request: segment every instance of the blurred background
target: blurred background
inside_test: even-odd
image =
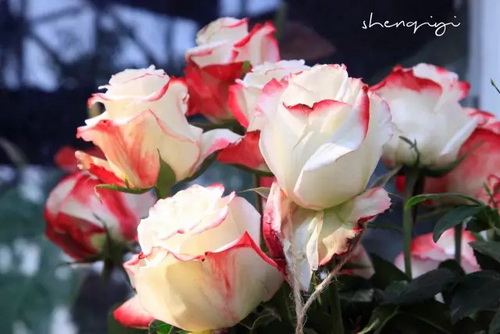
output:
[[[395,64],[411,66],[421,62],[428,62],[451,69],[472,84],[472,92],[464,104],[500,114],[500,99],[490,84],[491,77],[500,83],[500,1],[493,0],[229,0],[0,0],[0,334],[108,334],[108,311],[111,306],[125,299],[131,291],[117,272],[111,285],[106,285],[99,277],[99,266],[72,269],[67,265],[68,259],[44,237],[43,205],[49,191],[64,174],[54,166],[53,156],[64,144],[83,149],[84,144],[75,138],[76,129],[88,117],[87,98],[113,74],[127,68],[141,68],[153,64],[174,76],[182,76],[185,50],[194,46],[195,34],[204,25],[221,16],[250,17],[252,23],[271,20],[277,25],[282,59],[305,59],[307,63],[345,63],[351,76],[362,77],[369,84],[375,83],[388,73]],[[368,234],[365,243],[368,249],[391,260],[400,249],[400,236],[395,232],[374,230]],[[415,33],[409,28],[384,29],[376,26],[362,30],[363,21],[369,22],[370,13],[377,22],[391,21],[446,22],[461,23],[457,28],[449,26],[443,36],[437,38],[434,28],[423,26]],[[204,176],[203,183],[222,182],[237,190],[251,187],[249,178],[231,167],[216,165]],[[376,247],[381,237],[394,239],[393,247]]]

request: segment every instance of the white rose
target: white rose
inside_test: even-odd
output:
[[[404,137],[415,143],[420,155],[418,165],[423,167],[436,168],[442,167],[451,163],[456,159],[461,146],[473,131],[476,126],[476,121],[470,118],[460,105],[459,100],[468,94],[469,84],[459,81],[457,75],[444,69],[426,64],[420,64],[414,67],[406,69],[398,66],[380,83],[370,89],[377,93],[389,104],[395,129],[395,134],[385,147],[383,157],[384,162],[391,167],[402,164],[412,166],[416,165],[417,153],[408,142],[403,141],[400,137]]]
[[[267,257],[259,247],[260,233],[260,216],[254,207],[245,200],[232,194],[221,198],[225,188],[221,185],[216,185],[206,188],[196,185],[177,193],[173,197],[161,200],[151,209],[149,217],[141,221],[138,230],[138,239],[144,253],[137,256],[125,264],[135,286],[143,310],[155,318],[189,331],[200,332],[206,330],[225,328],[235,325],[248,315],[258,304],[271,298],[281,285],[283,278],[274,261]]]
[[[160,168],[160,157],[174,171],[177,182],[192,175],[207,156],[216,150],[221,149],[240,138],[228,130],[215,130],[203,133],[201,129],[190,125],[185,116],[188,98],[187,87],[183,80],[169,77],[163,70],[157,70],[152,66],[146,69],[125,70],[113,76],[108,85],[101,87],[107,89],[106,93],[95,93],[88,103],[102,102],[107,110],[99,116],[86,120],[86,125],[78,128],[77,136],[92,142],[102,150],[106,157],[107,161],[79,153],[80,162],[83,167],[103,180],[136,188],[150,188],[156,184]]]
[[[362,193],[365,189],[382,153],[382,147],[389,139],[392,133],[389,110],[385,102],[375,94],[369,92],[360,79],[349,78],[345,66],[335,65],[316,65],[310,69],[290,76],[287,81],[272,80],[264,88],[258,106],[266,117],[261,133],[260,148],[268,167],[274,174],[280,187],[288,197],[300,206],[312,209],[323,209],[338,205]]]

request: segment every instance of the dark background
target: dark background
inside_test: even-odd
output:
[[[79,146],[84,145],[75,139],[75,129],[87,118],[86,99],[113,74],[127,67],[146,67],[152,63],[175,76],[181,76],[183,69],[182,48],[193,46],[195,31],[207,23],[228,12],[227,7],[239,17],[250,16],[252,21],[275,20],[280,32],[280,45],[284,59],[303,58],[309,63],[346,63],[351,76],[362,77],[369,82],[379,73],[386,73],[391,66],[413,56],[434,40],[446,45],[443,41],[453,39],[451,50],[443,46],[427,53],[442,58],[433,60],[437,65],[448,65],[465,54],[466,10],[464,5],[457,7],[452,0],[426,0],[412,1],[390,0],[288,0],[283,2],[266,0],[225,0],[171,0],[155,1],[133,0],[112,1],[108,0],[1,0],[0,6],[0,137],[18,146],[32,164],[51,164],[55,152],[63,145]],[[434,34],[434,29],[423,27],[414,35],[409,28],[387,29],[376,27],[365,30],[361,29],[363,20],[368,20],[371,11],[377,21],[459,21],[462,25],[457,29],[450,29],[445,36],[437,38]],[[172,45],[178,43],[179,20],[194,30],[175,53]],[[252,10],[256,3],[271,3],[261,11]],[[4,152],[0,152],[0,163],[10,163],[9,159]],[[42,3],[51,4],[52,11],[39,10]],[[52,83],[48,86],[42,79],[50,75]],[[161,47],[151,43],[151,39],[162,41]],[[77,27],[66,23],[73,19],[78,22]],[[140,33],[143,27],[149,27],[149,34]],[[40,58],[35,64],[34,57]]]

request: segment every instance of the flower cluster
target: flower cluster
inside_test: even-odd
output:
[[[103,103],[105,111],[78,128],[76,136],[97,146],[93,153],[76,151],[76,160],[69,163],[80,168],[60,182],[50,195],[46,206],[47,236],[78,261],[109,256],[110,246],[139,244],[141,251],[124,264],[136,292],[135,296],[114,312],[116,319],[126,326],[144,328],[157,319],[184,330],[198,332],[228,328],[236,325],[248,316],[263,302],[269,301],[283,285],[290,285],[294,293],[297,327],[301,327],[311,302],[337,274],[357,274],[369,279],[374,271],[360,240],[370,221],[391,207],[391,200],[382,183],[368,186],[379,160],[406,177],[407,199],[415,194],[415,174],[427,193],[455,192],[463,197],[453,197],[451,203],[468,204],[467,196],[477,197],[494,208],[500,197],[500,173],[496,172],[500,159],[500,124],[491,114],[461,107],[460,102],[468,93],[469,87],[450,71],[428,64],[420,64],[411,68],[396,67],[381,83],[370,87],[360,79],[350,77],[345,65],[331,64],[306,65],[303,60],[281,60],[272,23],[256,24],[249,32],[247,19],[220,18],[198,32],[195,47],[186,52],[185,78],[173,78],[154,66],[144,69],[128,69],[113,76],[102,92],[94,94],[88,104]],[[244,168],[251,173],[272,176],[268,194],[258,199],[256,207],[234,192],[227,193],[221,183],[206,187],[196,184],[172,194],[171,187],[197,177],[213,159]],[[456,233],[448,229],[436,245],[430,235],[418,236],[395,261],[398,267],[410,270],[413,256],[413,277],[438,267],[439,262],[453,257]],[[462,250],[466,272],[479,270],[468,242],[476,239],[468,232],[464,232]],[[205,132],[202,125],[190,124],[188,116],[200,114],[218,127]],[[302,299],[319,280],[323,280],[304,305]],[[449,204],[449,198],[433,198],[432,205]],[[342,267],[352,257],[354,269]]]

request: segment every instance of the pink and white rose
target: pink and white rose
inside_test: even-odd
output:
[[[192,175],[207,156],[237,140],[240,137],[227,130],[219,129],[206,132],[188,123],[186,116],[188,97],[187,86],[183,80],[170,77],[162,70],[157,70],[152,66],[146,69],[129,69],[112,76],[108,85],[101,87],[108,90],[104,93],[96,93],[89,101],[90,105],[97,102],[103,103],[106,111],[99,116],[86,120],[86,125],[78,128],[77,136],[92,142],[102,150],[107,160],[100,159],[78,151],[81,168],[89,170],[104,181],[133,188],[149,188],[156,185],[160,167],[160,159],[169,165],[175,174],[175,179],[179,181]]]
[[[334,256],[340,256],[351,251],[351,240],[358,236],[366,223],[389,208],[391,203],[387,193],[383,188],[374,188],[367,191],[338,206],[319,211],[302,208],[289,199],[284,192],[279,188],[278,183],[274,183],[266,203],[263,220],[263,232],[266,243],[271,255],[283,268],[288,267],[289,274],[298,276],[301,288],[305,291],[309,290],[312,274],[321,266],[328,264]],[[368,276],[372,273],[368,270],[361,273]]]
[[[368,182],[381,156],[383,146],[392,136],[391,116],[386,103],[376,94],[370,92],[360,79],[350,78],[344,65],[317,65],[309,69],[289,76],[288,80],[272,80],[265,86],[257,107],[265,118],[261,131],[260,149],[267,165],[275,176],[280,187],[287,197],[302,207],[319,210],[336,206],[348,201],[364,192]]]
[[[433,239],[432,233],[430,233],[418,236],[412,240],[411,248],[412,274],[414,278],[422,275],[432,270],[437,269],[440,263],[450,259],[454,259],[455,250],[454,235],[454,229],[449,229],[442,234],[439,240],[435,243]],[[473,250],[469,243],[477,240],[469,231],[462,231],[462,252],[461,265],[466,273],[481,270],[475,258]],[[404,254],[400,253],[396,258],[394,263],[400,270],[404,270]]]
[[[235,119],[228,108],[228,90],[235,80],[241,78],[247,70],[254,66],[267,62],[276,62],[280,59],[277,41],[274,36],[275,28],[271,23],[257,24],[248,32],[248,19],[239,19],[224,17],[212,22],[198,32],[196,40],[197,46],[188,50],[186,54],[186,64],[185,74],[191,98],[189,108],[189,115],[202,114],[212,121],[221,121]]]
[[[222,150],[218,157],[219,161],[232,164],[242,165],[251,169],[258,170],[269,171],[261,154],[258,145],[260,137],[260,131],[263,126],[264,118],[259,116],[260,112],[256,108],[264,87],[271,79],[284,80],[292,73],[296,73],[308,69],[303,60],[283,60],[276,63],[266,63],[257,66],[247,73],[243,79],[237,79],[235,84],[229,87],[229,106],[230,110],[236,119],[247,131],[245,136],[241,139]]]
[[[104,249],[108,233],[113,242],[127,244],[135,241],[137,237],[137,227],[141,219],[147,216],[148,211],[154,203],[155,199],[150,193],[135,195],[123,193],[112,190],[95,188],[101,181],[83,171],[78,171],[64,178],[52,191],[47,200],[44,213],[46,224],[46,237],[59,246],[63,251],[76,260],[84,260],[99,255]]]
[[[137,291],[137,296],[142,307],[135,312],[131,309],[121,315],[125,319],[127,314],[143,314],[147,312],[153,317],[182,329],[195,332],[230,327],[241,321],[261,302],[269,300],[282,284],[283,276],[276,263],[265,255],[259,247],[260,237],[260,216],[254,207],[244,199],[233,194],[223,197],[224,188],[221,184],[205,187],[195,185],[177,193],[172,197],[160,200],[150,211],[149,217],[141,221],[138,230],[138,238],[143,252],[127,262],[125,266]]]
[[[458,102],[467,95],[469,90],[469,84],[460,81],[455,73],[446,70],[429,64],[420,64],[410,68],[396,66],[390,74],[380,83],[371,87],[371,91],[378,93],[390,106],[395,132],[391,140],[385,145],[383,157],[384,163],[391,167],[402,165],[414,166],[417,162],[416,150],[400,137],[404,137],[415,143],[420,154],[418,165],[422,167],[433,168],[439,168],[448,165],[457,159],[460,147],[470,135],[476,127],[476,122],[467,115]]]
[[[465,159],[456,167],[450,172],[439,178],[425,178],[424,193],[443,193],[450,192],[463,194],[468,196],[481,198],[485,203],[489,203],[490,199],[484,188],[484,184],[488,185],[494,197],[500,196],[500,189],[498,189],[496,180],[500,177],[500,172],[498,168],[500,165],[500,123],[493,114],[474,109],[467,109],[467,111],[472,118],[477,121],[478,126],[466,141],[462,145],[458,153],[461,156],[466,155]],[[451,197],[446,197],[432,202],[436,204],[455,203],[463,203],[463,200]]]

